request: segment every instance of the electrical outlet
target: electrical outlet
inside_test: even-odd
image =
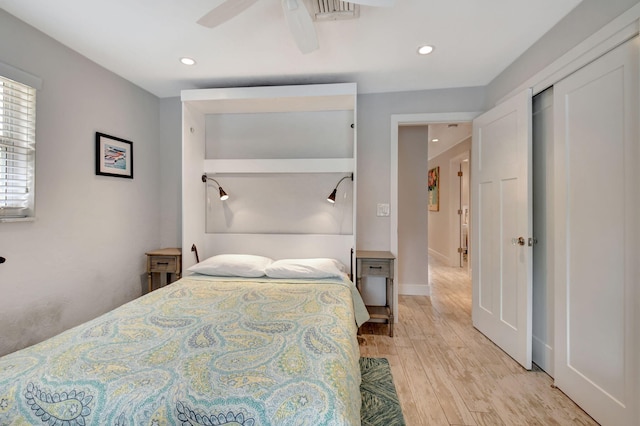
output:
[[[380,217],[389,216],[389,211],[390,207],[389,204],[383,203],[385,204],[377,204],[377,216]]]

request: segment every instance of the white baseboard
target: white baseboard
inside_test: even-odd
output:
[[[431,292],[431,286],[429,285],[405,284],[400,284],[398,290],[398,294],[403,295],[427,296],[430,296]]]
[[[429,256],[433,256],[433,257],[446,265],[450,265],[450,258],[447,256],[437,251],[430,248],[429,247],[428,252]]]

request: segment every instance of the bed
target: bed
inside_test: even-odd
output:
[[[284,273],[275,268],[269,276],[233,276],[198,272],[128,303],[110,312],[43,342],[0,358],[0,424],[105,425],[360,425],[360,390],[359,350],[356,337],[357,327],[369,317],[353,284],[343,272],[329,276],[311,273],[298,274],[287,266]],[[260,271],[243,275],[259,275]]]

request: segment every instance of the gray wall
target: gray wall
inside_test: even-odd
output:
[[[390,137],[391,115],[396,114],[461,112],[485,111],[485,88],[474,87],[437,90],[358,95],[358,150],[357,157],[358,167],[357,244],[359,249],[368,250],[390,250],[390,224],[389,217],[376,217],[377,203],[390,203]]]
[[[160,133],[159,137],[160,147],[159,157],[160,161],[160,205],[159,209],[160,215],[160,247],[180,247],[182,239],[181,185],[182,131],[182,106],[180,98],[175,98],[165,98],[160,100]]]
[[[428,126],[400,126],[398,137],[398,161],[401,166],[398,170],[398,249],[396,266],[398,270],[398,281],[404,285],[429,287],[428,273],[427,192],[426,186],[428,170]]]
[[[621,14],[636,4],[638,0],[583,0],[575,9],[557,24],[491,82],[487,87],[487,105],[493,106],[501,98],[507,95],[518,86],[574,47]]]
[[[0,61],[39,77],[43,80],[43,88],[37,93],[36,218],[34,222],[0,223],[0,255],[8,260],[0,266],[0,355],[37,342],[112,309],[140,295],[145,283],[145,252],[160,245],[160,162],[158,145],[160,124],[158,98],[109,72],[0,10],[0,40],[12,40],[16,43],[0,43]],[[134,180],[95,175],[94,139],[96,130],[133,141],[134,157]]]

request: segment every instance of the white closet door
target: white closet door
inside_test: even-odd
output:
[[[556,267],[555,276],[555,384],[602,425],[640,425],[637,407],[640,403],[639,378],[640,344],[638,340],[639,320],[638,297],[640,299],[638,266],[640,262],[639,233],[640,163],[638,131],[638,39],[621,46],[563,80],[554,86],[555,200],[554,210]]]
[[[471,227],[473,235],[472,270],[473,303],[472,308],[473,325],[528,370],[532,366],[532,249],[529,245],[532,230],[531,129],[532,124],[531,91],[528,90],[506,101],[475,119],[473,123],[472,158],[472,220]]]

